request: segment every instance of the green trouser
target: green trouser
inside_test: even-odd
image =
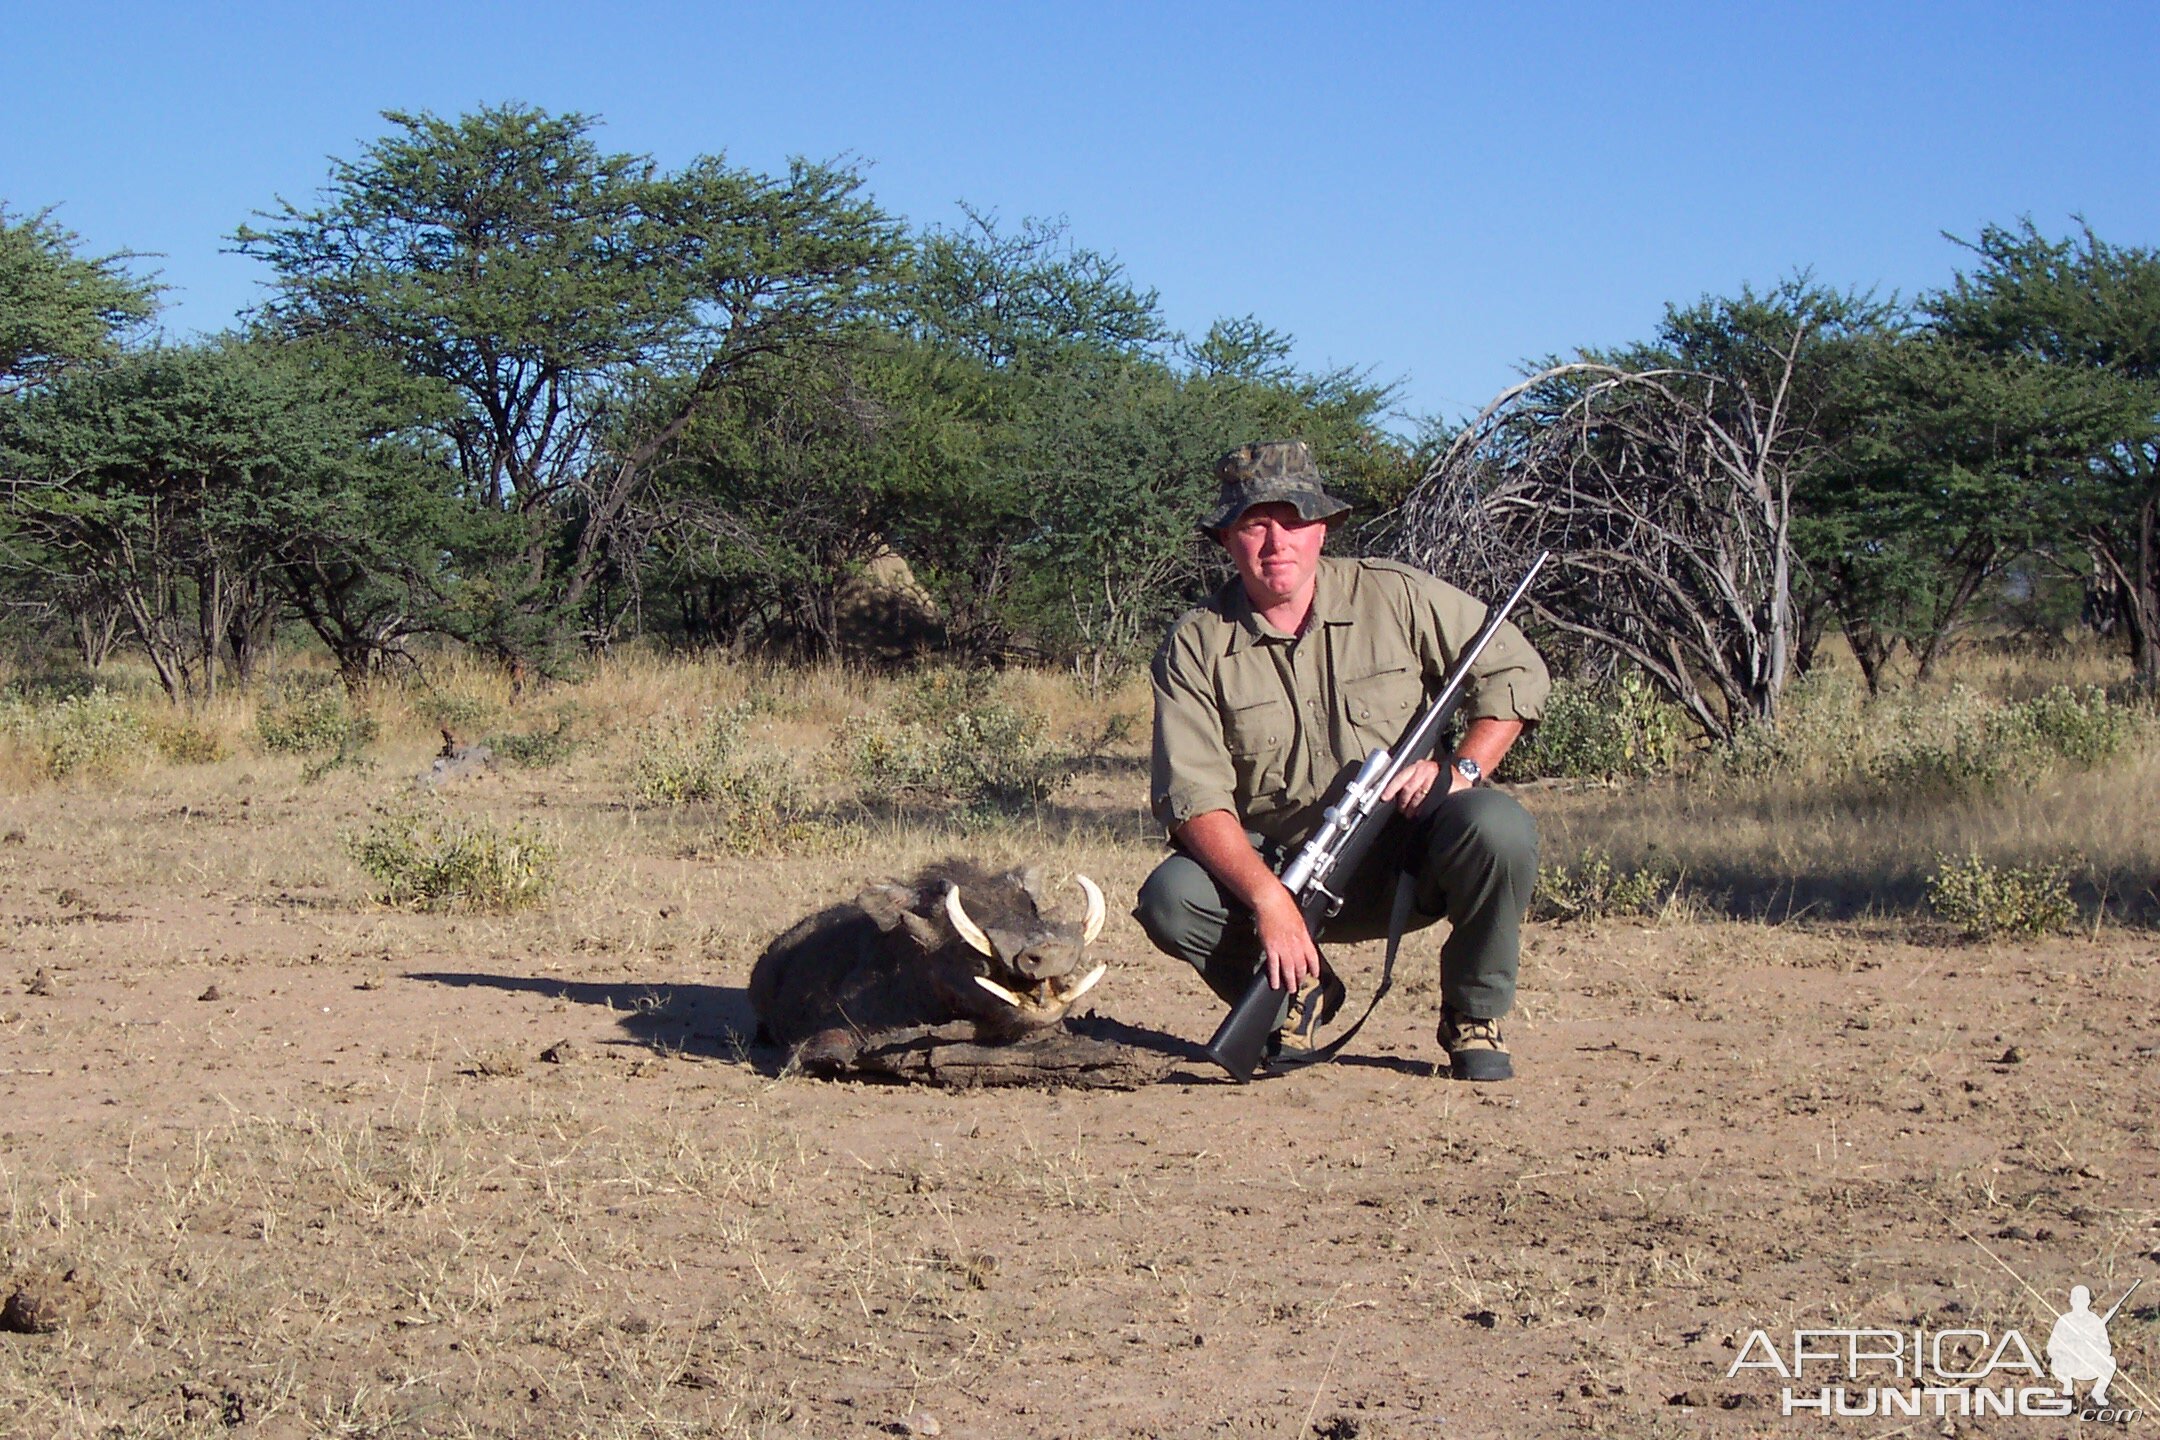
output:
[[[1398,872],[1407,869],[1414,875],[1415,908],[1406,926],[1416,930],[1446,917],[1452,927],[1441,952],[1443,1002],[1450,1010],[1469,1018],[1500,1019],[1512,1007],[1518,970],[1520,929],[1537,875],[1537,839],[1534,821],[1517,801],[1500,791],[1479,788],[1449,795],[1432,815],[1414,823],[1398,817],[1391,821],[1346,893],[1344,908],[1323,928],[1325,942],[1368,941],[1387,937]],[[1242,994],[1260,959],[1251,913],[1198,862],[1180,850],[1161,862],[1142,885],[1134,917],[1159,950],[1193,965],[1215,994],[1232,1003]]]

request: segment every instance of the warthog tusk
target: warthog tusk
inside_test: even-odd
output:
[[[1082,944],[1092,943],[1098,935],[1106,919],[1106,906],[1104,896],[1096,883],[1084,874],[1076,873],[1075,880],[1086,896],[1087,906],[1083,927]]]
[[[949,886],[945,900],[945,909],[956,932],[970,947],[987,957],[995,958],[995,951],[986,933],[969,918],[961,903],[959,887],[955,884]]]
[[[1084,977],[1079,983],[1059,997],[1062,1002],[1069,1005],[1094,987],[1105,976],[1107,969],[1106,964],[1099,964]]]
[[[984,976],[974,976],[975,982],[985,990],[1014,1007],[1026,1009],[1034,1007],[1019,995]]]

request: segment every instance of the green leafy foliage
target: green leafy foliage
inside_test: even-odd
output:
[[[42,213],[16,217],[0,204],[0,397],[50,383],[69,368],[111,356],[124,334],[154,314],[158,287],[126,274],[127,254],[88,259],[79,254],[79,238]]]
[[[995,696],[988,674],[935,670],[917,681],[914,691],[896,714],[869,712],[848,718],[837,741],[847,769],[872,803],[925,798],[987,815],[1033,810],[1072,779],[1077,757],[1049,740],[1041,715]]]
[[[370,743],[376,736],[376,721],[354,703],[352,696],[335,678],[311,672],[302,672],[278,678],[269,688],[256,715],[254,728],[257,741],[268,754],[324,755],[347,752]]]
[[[542,901],[556,883],[559,846],[529,821],[521,819],[504,826],[484,818],[411,805],[378,806],[377,819],[364,831],[347,838],[348,852],[377,888],[376,897],[384,904],[425,909],[457,907],[504,912],[530,907]]]
[[[127,700],[101,686],[41,703],[14,693],[0,698],[0,730],[31,751],[48,777],[108,776],[141,765],[152,752],[152,733],[139,713]]]
[[[212,764],[227,759],[231,752],[223,736],[216,727],[200,717],[183,711],[174,711],[147,721],[148,736],[157,753],[168,763],[187,765]]]
[[[1592,779],[1644,778],[1672,773],[1683,756],[1688,729],[1683,711],[1661,698],[1651,683],[1631,671],[1617,681],[1591,685],[1557,681],[1548,699],[1544,719],[1511,748],[1497,777],[1506,783],[1547,778]]]
[[[1617,869],[1608,853],[1593,850],[1585,853],[1573,866],[1540,865],[1531,913],[1535,919],[1586,920],[1615,917],[1661,915],[1678,899],[1678,881],[1669,871],[1652,865],[1629,870]]]
[[[827,828],[816,813],[804,783],[786,756],[745,753],[744,732],[760,706],[750,700],[727,709],[707,711],[693,719],[668,717],[648,725],[639,733],[632,777],[632,790],[642,803],[673,806],[702,805],[715,812],[702,848],[733,854],[781,854],[811,848]]]
[[[2042,236],[2029,219],[2014,228],[1986,226],[1969,248],[1978,259],[1974,269],[1923,302],[1937,331],[2011,365],[2039,365],[2068,393],[2086,390],[2096,414],[2114,413],[2073,464],[2056,467],[2015,498],[2023,506],[2061,507],[2068,544],[2050,545],[2069,569],[2090,575],[2094,615],[2126,637],[2136,674],[2147,687],[2160,683],[2160,550],[2151,539],[2160,518],[2160,249],[2110,244],[2083,225],[2077,235],[2058,240]]]
[[[2135,733],[2136,715],[2095,686],[2081,691],[2060,685],[2026,701],[1998,707],[1962,691],[1954,691],[1945,721],[1933,734],[1920,733],[1874,757],[1866,767],[1873,778],[1888,789],[1922,792],[1984,790],[2064,764],[2086,768],[2118,752]]]
[[[675,805],[722,799],[736,774],[743,730],[751,715],[749,707],[740,705],[724,710],[708,710],[692,718],[665,716],[644,726],[636,736],[631,788],[637,799],[644,804]]]
[[[646,157],[601,151],[589,117],[506,104],[447,119],[425,113],[387,113],[394,132],[334,167],[320,208],[286,205],[240,233],[241,248],[270,262],[280,278],[271,317],[290,334],[335,333],[455,396],[437,432],[460,468],[462,497],[478,521],[459,566],[468,583],[442,623],[497,654],[555,664],[577,628],[612,634],[622,565],[638,550],[636,518],[657,461],[684,425],[731,387],[746,363],[832,338],[854,321],[899,254],[899,229],[862,194],[860,176],[843,167],[795,161],[783,177],[764,176],[703,156],[668,174]]]
[[[1992,865],[1974,854],[1961,859],[1942,858],[1927,882],[1927,897],[1934,911],[1972,940],[2006,937],[2036,937],[2066,931],[2078,915],[2070,892],[2065,868],[2058,865],[2014,867]]]
[[[2081,690],[2066,686],[2056,686],[2014,707],[2015,723],[2035,748],[2082,768],[2092,768],[2122,751],[2136,733],[2141,719],[2134,709],[2111,698],[2103,688],[2094,685]]]
[[[587,738],[577,733],[578,713],[575,707],[565,705],[556,711],[553,724],[549,729],[492,734],[484,741],[493,752],[514,766],[531,769],[549,768],[564,763],[585,747]]]

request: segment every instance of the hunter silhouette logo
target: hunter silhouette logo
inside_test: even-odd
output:
[[[2046,1346],[2051,1373],[2061,1384],[2064,1395],[2073,1395],[2075,1381],[2092,1382],[2088,1395],[2089,1405],[2104,1406],[2107,1402],[2107,1388],[2117,1369],[2106,1328],[2142,1283],[2142,1277],[2103,1315],[2092,1314],[2090,1290],[2084,1285],[2074,1286],[2070,1293],[2070,1309],[2057,1319]]]
[[[1793,1330],[1786,1348],[1760,1328],[1750,1332],[1727,1372],[1728,1379],[1749,1371],[1769,1371],[1782,1379],[1781,1410],[1787,1416],[1810,1411],[1825,1417],[2047,1417],[2127,1425],[2143,1417],[2139,1407],[2110,1401],[2109,1388],[2118,1381],[2137,1398],[2151,1404],[2132,1378],[2120,1377],[2107,1328],[2143,1283],[2141,1278],[2103,1313],[2094,1312],[2089,1287],[2077,1284],[2069,1292],[2069,1309],[2057,1316],[2045,1345],[2046,1367],[2018,1329],[1950,1328],[1802,1328]],[[2088,1387],[2082,1403],[2075,1397],[2079,1387]]]

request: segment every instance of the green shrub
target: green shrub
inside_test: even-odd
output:
[[[642,803],[676,805],[698,803],[710,806],[717,812],[701,849],[736,854],[792,853],[815,847],[824,828],[793,765],[783,756],[771,754],[748,756],[741,753],[742,732],[757,707],[747,701],[725,710],[706,712],[693,721],[662,720],[646,727],[638,737],[639,751],[632,778],[633,790]]]
[[[900,723],[939,728],[956,715],[980,709],[994,702],[995,674],[989,670],[933,666],[917,671],[894,709]]]
[[[1818,669],[1797,678],[1782,694],[1776,723],[1749,722],[1740,726],[1730,740],[1711,755],[1712,774],[1734,779],[1759,779],[1786,773],[1833,780],[1851,774],[1869,754],[1868,700],[1861,686],[1845,673]]]
[[[871,799],[933,798],[985,813],[1025,810],[1039,805],[1073,778],[1077,758],[1047,740],[1040,716],[1000,700],[983,698],[929,720],[898,720],[875,711],[848,718],[837,739],[848,770]]]
[[[504,828],[482,817],[460,816],[415,806],[378,807],[380,818],[363,833],[347,838],[348,852],[377,886],[376,897],[385,904],[428,909],[462,906],[491,911],[511,911],[538,903],[555,884],[558,848],[529,821],[519,820]]]
[[[2091,767],[2119,753],[2135,734],[2139,717],[2131,707],[2114,701],[2097,685],[2078,692],[2067,686],[2057,686],[2013,708],[2016,725],[2030,736],[2033,745],[2081,767]]]
[[[227,758],[230,752],[223,738],[214,727],[197,717],[183,714],[176,714],[153,721],[148,727],[149,739],[160,756],[173,764],[212,764]]]
[[[255,719],[256,738],[266,752],[299,754],[344,753],[356,750],[375,739],[376,727],[373,717],[358,708],[337,678],[310,672],[283,677],[271,686]]]
[[[1927,882],[1929,903],[1939,916],[1958,927],[1966,937],[1978,940],[2001,936],[2030,937],[2066,931],[2077,915],[2063,866],[2002,867],[1988,864],[1975,853],[1960,861],[1942,857]]]
[[[1688,730],[1681,708],[1663,700],[1650,681],[1632,672],[1615,683],[1582,685],[1562,680],[1554,685],[1543,719],[1512,748],[1501,767],[1499,778],[1511,782],[1543,778],[1598,779],[1637,778],[1668,774],[1679,764]]]
[[[832,847],[840,838],[841,828],[830,825],[814,812],[804,786],[793,768],[782,756],[768,755],[746,760],[731,767],[711,798],[718,813],[700,845],[704,850],[740,856],[795,854]]]
[[[1958,686],[1930,709],[1911,708],[1904,714],[1898,742],[1871,759],[1865,767],[1872,778],[1889,789],[1952,793],[1991,789],[2009,780],[2065,763],[2088,768],[2118,753],[2133,737],[2138,721],[2132,709],[2110,700],[2098,686],[2081,691],[2061,685],[2031,699],[2011,705],[1996,705]]]
[[[641,803],[674,805],[722,799],[729,785],[744,728],[751,715],[750,707],[740,704],[725,710],[706,710],[691,720],[671,715],[649,723],[638,732],[631,782],[634,795]]]
[[[1867,772],[1884,790],[1929,794],[1991,789],[2030,761],[2024,746],[2004,746],[1984,733],[1978,737],[1955,736],[1946,741],[1919,740],[1877,756],[1867,764]]]
[[[585,738],[574,733],[577,717],[576,707],[566,706],[557,711],[552,730],[492,735],[484,742],[501,758],[522,768],[545,768],[564,763],[585,746]]]
[[[413,703],[414,712],[432,726],[455,731],[466,731],[492,721],[501,713],[501,704],[492,698],[448,691],[428,690],[416,697]]]
[[[140,715],[126,701],[100,686],[41,705],[16,694],[8,697],[0,711],[0,727],[35,755],[40,766],[51,778],[111,774],[142,763],[151,752],[151,732]]]
[[[1594,850],[1586,852],[1574,867],[1540,865],[1531,911],[1532,918],[1566,920],[1664,914],[1678,896],[1678,881],[1667,871],[1654,865],[1627,871],[1616,870],[1608,853]]]

